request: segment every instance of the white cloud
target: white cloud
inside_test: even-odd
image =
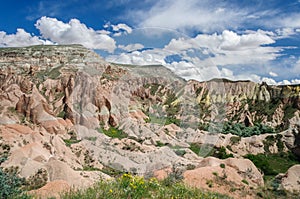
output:
[[[274,79],[265,77],[263,79],[262,77],[262,82],[265,82],[269,85],[277,85],[277,83]]]
[[[154,49],[156,50],[151,50],[139,52],[140,51],[134,51],[130,53],[122,53],[119,55],[112,55],[107,57],[106,60],[110,62],[126,64],[141,65],[164,65],[166,64],[164,60],[167,54],[161,50],[159,49]]]
[[[200,34],[193,38],[183,38],[173,39],[162,49],[147,50],[140,52],[123,53],[118,56],[110,56],[107,61],[122,63],[142,65],[155,64],[163,64],[178,75],[186,79],[194,79],[203,81],[218,77],[226,78],[234,80],[249,80],[257,82],[266,81],[271,84],[276,84],[275,80],[261,76],[265,74],[275,77],[277,71],[272,71],[268,66],[270,62],[280,56],[281,48],[277,47],[265,46],[276,42],[272,37],[276,33],[261,30],[253,31],[247,31],[243,34],[238,34],[232,31],[226,30],[219,34]],[[175,55],[181,57],[181,61],[170,60],[166,63],[165,58],[170,55]]]
[[[134,43],[136,44],[130,44],[125,46],[123,45],[119,45],[118,48],[128,51],[133,51],[144,48],[144,45],[143,45],[139,43]]]
[[[200,1],[194,0],[188,0],[184,1],[180,0],[160,0],[148,11],[144,10],[140,12],[136,11],[130,13],[131,17],[138,23],[140,27],[160,27],[178,30],[195,29],[199,31],[206,32],[210,32],[218,30],[222,30],[228,28],[235,28],[239,26],[247,17],[248,11],[241,9],[233,8],[232,3],[229,7],[224,1],[204,0]]]
[[[225,65],[236,65],[240,64],[244,65],[251,64],[261,64],[275,59],[279,56],[279,52],[283,49],[279,47],[274,47],[264,46],[266,45],[276,43],[266,32],[258,31],[239,35],[233,31],[225,30],[220,34],[200,34],[193,38],[186,38],[172,39],[170,43],[164,47],[165,49],[171,51],[179,51],[181,52],[186,51],[191,48],[203,50],[203,54],[208,53],[204,51],[210,52],[212,56],[208,59],[216,65],[224,66]]]
[[[109,52],[113,52],[116,47],[115,41],[109,36],[98,31],[93,30],[92,28],[88,28],[87,26],[76,19],[70,19],[69,23],[65,23],[56,19],[57,18],[42,17],[36,22],[35,27],[39,30],[42,37],[50,40],[59,44],[81,44],[87,48],[96,49],[100,49],[105,50]]]
[[[112,24],[113,31],[114,31],[118,32],[122,30],[128,33],[129,35],[132,31],[132,28],[127,25],[123,23],[119,23],[121,24],[113,25]]]
[[[271,25],[274,25],[279,27],[292,28],[300,28],[300,13],[289,13],[289,15],[276,17],[271,21]]]
[[[195,80],[202,81],[206,81],[211,79],[221,77],[219,69],[215,66],[207,67],[200,67],[191,62],[179,61],[181,62],[174,62],[167,64],[164,65],[171,70],[176,74],[181,77],[187,80],[193,79]]]
[[[278,74],[274,72],[270,71],[272,72],[269,72],[269,75],[273,77],[278,77]]]
[[[0,46],[5,47],[19,47],[32,45],[51,44],[51,42],[43,40],[36,36],[33,36],[25,31],[24,29],[17,29],[17,32],[14,34],[6,34],[5,32],[1,31],[0,32]]]
[[[287,38],[293,35],[297,34],[297,33],[296,29],[292,28],[279,28],[281,29],[276,29],[275,32],[277,33],[276,37],[279,38]]]
[[[279,85],[287,85],[300,84],[300,79],[293,79],[291,80],[283,80],[277,83]]]

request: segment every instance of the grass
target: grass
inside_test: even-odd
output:
[[[108,136],[112,138],[117,138],[119,139],[126,138],[128,135],[121,130],[118,129],[114,127],[110,127],[108,130],[102,129],[104,128],[100,128],[97,130],[101,133],[103,133]]]
[[[157,141],[156,144],[157,147],[161,147],[166,146],[166,144],[159,141]]]
[[[73,144],[78,143],[82,140],[67,139],[64,139],[64,141],[66,145],[67,146],[69,147]]]
[[[227,196],[216,193],[208,192],[198,189],[189,187],[185,185],[181,182],[171,183],[164,183],[164,181],[158,181],[154,178],[149,179],[147,180],[142,177],[136,176],[129,174],[124,174],[115,180],[105,181],[101,181],[97,183],[92,187],[85,190],[77,191],[72,191],[63,195],[61,198],[66,199],[79,199],[98,198],[115,199],[128,198],[132,199],[147,198],[157,199],[168,198],[179,198],[183,199],[198,198],[208,199],[213,198],[230,198]]]

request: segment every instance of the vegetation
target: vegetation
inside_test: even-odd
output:
[[[281,102],[280,98],[279,98],[273,97],[275,98],[271,98],[271,101],[267,103],[265,101],[261,100],[253,102],[250,98],[247,103],[250,104],[249,109],[250,112],[255,112],[259,115],[257,116],[268,116],[268,119],[270,119],[275,112],[275,111],[278,107]]]
[[[300,163],[292,153],[285,153],[281,152],[283,153],[273,154],[259,154],[255,155],[251,154],[246,155],[245,158],[247,158],[251,160],[256,166],[259,169],[267,176],[265,177],[273,177],[280,173],[284,173],[292,166]]]
[[[157,147],[161,147],[166,146],[166,144],[159,141],[157,141],[156,144]]]
[[[121,176],[123,172],[119,170],[117,170],[113,168],[106,166],[104,166],[101,171],[106,174],[110,176],[115,177]]]
[[[232,155],[234,154],[227,154],[226,149],[223,145],[222,147],[216,149],[212,155],[212,156],[216,157],[220,159],[226,159],[234,156]]]
[[[95,142],[97,139],[97,137],[85,137],[85,139],[90,141]]]
[[[230,137],[230,139],[231,144],[234,144],[232,145],[237,144],[241,141],[241,137],[237,136],[234,136]]]
[[[68,146],[69,147],[73,144],[80,142],[81,140],[68,139],[64,139],[64,141],[67,147]]]
[[[57,116],[57,117],[64,118],[65,118],[66,113],[64,112],[66,111],[61,111]]]
[[[247,185],[249,185],[249,182],[245,179],[243,179],[242,182]]]
[[[0,198],[27,198],[26,196],[22,194],[22,187],[25,183],[25,179],[23,178],[18,177],[17,173],[16,171],[12,172],[8,172],[0,168]]]
[[[26,189],[29,190],[37,189],[42,187],[47,184],[48,179],[48,175],[46,170],[44,169],[39,169],[36,174],[33,174],[35,175],[29,177],[26,181]]]
[[[120,139],[128,137],[126,136],[128,135],[121,130],[114,127],[110,127],[108,130],[102,129],[104,128],[99,128],[98,131],[105,134],[106,135],[112,138],[116,138]]]
[[[202,157],[206,157],[211,156],[216,157],[220,159],[226,159],[230,157],[233,157],[233,154],[227,154],[226,149],[226,148],[222,146],[223,147],[217,148],[219,147],[214,147],[210,145],[203,145],[196,143],[191,143],[190,146],[190,150],[191,150],[198,155]]]
[[[250,137],[250,136],[263,134],[270,133],[275,133],[275,130],[271,127],[266,125],[260,124],[262,123],[257,123],[253,126],[246,126],[246,125],[242,123],[225,122],[223,123],[214,123],[198,125],[201,130],[226,134],[232,133],[230,134],[236,135],[242,137]]]
[[[265,140],[263,140],[264,146],[264,150],[268,153],[270,153],[270,146],[274,146],[276,144],[277,147],[279,152],[282,152],[284,148],[284,145],[281,139],[282,137],[282,135],[280,134],[276,134],[276,136],[274,135],[270,135],[265,138]]]
[[[169,183],[171,178],[166,178],[165,180],[160,182],[153,178],[147,180],[142,177],[137,176],[133,176],[130,174],[124,174],[115,180],[107,181],[101,181],[96,184],[92,187],[85,190],[77,191],[72,191],[62,196],[62,198],[66,198],[70,199],[75,198],[79,198],[83,199],[88,198],[105,198],[109,199],[126,198],[136,199],[141,198],[180,198],[184,199],[193,198],[230,198],[227,196],[210,192],[205,192],[199,189],[187,187],[181,182]]]
[[[175,116],[166,117],[162,116],[163,117],[158,117],[153,115],[149,115],[147,119],[145,119],[145,122],[148,123],[154,123],[162,125],[177,124],[175,125],[180,126],[181,122],[181,120],[176,118],[175,117]]]
[[[62,65],[54,68],[47,68],[46,70],[42,70],[38,72],[35,74],[37,79],[41,82],[41,81],[45,81],[48,78],[53,79],[57,79],[61,74],[60,70],[64,66]]]

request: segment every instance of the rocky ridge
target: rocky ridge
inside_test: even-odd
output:
[[[37,46],[22,48],[0,48],[0,111],[1,154],[8,158],[0,165],[6,168],[17,167],[21,175],[31,181],[33,185],[38,180],[42,179],[42,185],[61,180],[70,186],[80,187],[89,186],[100,178],[110,178],[115,172],[129,172],[150,177],[158,171],[164,171],[168,174],[173,172],[183,176],[188,184],[192,185],[195,180],[187,176],[196,176],[208,170],[210,175],[205,176],[202,187],[207,187],[206,180],[214,178],[213,172],[230,174],[228,181],[236,182],[236,186],[242,188],[246,184],[240,183],[243,179],[250,183],[249,188],[263,185],[263,176],[250,160],[241,158],[247,154],[255,154],[269,152],[291,151],[300,156],[299,134],[300,86],[272,86],[244,81],[235,82],[219,79],[212,80],[208,82],[186,81],[176,76],[169,70],[161,66],[134,66],[118,65],[105,62],[95,53],[79,45],[67,46]],[[233,135],[236,131],[221,133],[228,122],[246,127],[254,127],[257,123],[272,127],[277,133],[267,131],[244,137]],[[226,147],[226,152],[233,154],[234,158],[223,160],[208,157],[203,159],[212,149]],[[192,145],[200,146],[198,154],[192,149]],[[226,169],[219,167],[224,164]],[[284,185],[284,189],[290,189]]]

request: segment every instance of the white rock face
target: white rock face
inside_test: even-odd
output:
[[[281,184],[283,189],[293,192],[300,192],[300,165],[295,165],[290,168],[289,169],[282,179],[282,180]]]

